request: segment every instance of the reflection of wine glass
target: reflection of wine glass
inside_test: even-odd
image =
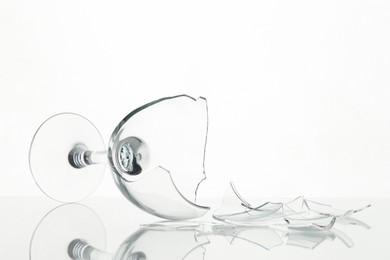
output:
[[[286,245],[314,249],[319,245],[328,240],[332,241],[339,240],[349,247],[354,246],[351,238],[340,230],[319,230],[308,227],[292,228],[285,229],[278,225],[274,226],[258,226],[236,225],[224,223],[195,222],[181,221],[177,222],[165,221],[142,225],[126,239],[111,253],[106,251],[106,234],[105,229],[98,215],[91,209],[83,205],[70,203],[58,207],[50,211],[40,222],[34,232],[30,244],[30,260],[63,259],[91,260],[95,259],[104,260],[113,260],[136,259],[141,260],[150,259],[203,259],[210,252],[226,252],[226,247],[238,241],[242,241],[241,245],[250,244],[268,251],[274,248]],[[213,243],[220,240],[219,237],[224,237],[227,243]],[[246,254],[244,249],[242,256]],[[239,251],[243,249],[237,247]]]
[[[205,178],[204,165],[204,160],[208,126],[207,103],[206,99],[202,98],[195,99],[187,95],[179,95],[159,99],[139,107],[127,115],[118,125],[113,132],[106,151],[101,135],[95,126],[85,118],[79,115],[71,113],[58,114],[46,120],[37,131],[31,144],[29,158],[31,171],[35,181],[42,191],[51,198],[64,202],[75,202],[87,197],[99,184],[105,169],[105,162],[108,160],[115,182],[125,197],[140,208],[154,215],[169,219],[186,219],[203,216],[210,208],[196,205],[196,196],[199,185]]]
[[[124,241],[114,253],[110,253],[106,251],[106,232],[103,223],[97,214],[90,208],[84,205],[75,203],[69,203],[55,208],[45,215],[37,226],[32,236],[30,244],[30,260],[50,260],[57,259],[92,260],[96,259],[103,260],[117,260],[132,259],[136,260],[155,259],[182,259],[187,255],[191,255],[195,257],[194,259],[204,259],[196,257],[205,250],[202,246],[209,243],[207,237],[196,237],[196,227],[192,226],[183,226],[185,230],[154,230],[154,228],[142,227],[135,232],[131,234],[129,238]]]
[[[322,231],[311,229],[296,229],[292,230],[288,229],[283,230],[279,227],[263,226],[248,226],[212,223],[178,222],[165,222],[161,223],[155,223],[142,226],[125,240],[121,244],[112,255],[108,253],[85,240],[79,239],[74,239],[68,246],[71,258],[83,260],[92,259],[122,260],[127,259],[148,260],[159,259],[204,259],[210,249],[211,252],[224,252],[228,246],[240,241],[242,245],[249,244],[268,251],[278,247],[286,245],[309,249],[314,249],[327,240],[331,241],[340,240],[347,247],[353,247],[354,245],[350,237],[340,230]],[[224,237],[227,243],[219,245],[213,243],[214,239],[219,240],[220,237]],[[243,249],[242,257],[248,256]],[[222,254],[217,257],[221,258]],[[216,251],[216,246],[219,247]]]
[[[83,205],[71,203],[59,206],[47,213],[37,226],[33,234],[31,239],[29,252],[30,260],[42,260],[65,259],[70,259],[69,254],[70,246],[75,239],[76,238],[86,241],[92,246],[101,250],[100,255],[103,255],[106,248],[106,232],[103,223],[97,214],[91,209]],[[76,251],[78,249],[72,247],[71,249]]]

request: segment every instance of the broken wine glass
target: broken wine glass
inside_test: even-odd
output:
[[[203,216],[210,208],[196,204],[197,191],[201,182],[206,178],[204,166],[208,126],[208,115],[207,100],[202,97],[196,99],[187,95],[179,95],[159,99],[146,104],[129,113],[117,126],[112,133],[107,150],[98,129],[87,119],[79,115],[71,113],[61,113],[47,119],[39,128],[35,134],[30,148],[29,159],[31,172],[36,183],[45,194],[58,201],[65,202],[75,202],[85,198],[97,187],[101,180],[105,169],[107,160],[115,182],[124,196],[135,205],[147,212],[159,217],[176,220],[188,219]]]

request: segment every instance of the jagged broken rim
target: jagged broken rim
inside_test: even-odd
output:
[[[148,103],[132,111],[120,122],[111,135],[108,148],[108,160],[112,170],[116,184],[127,199],[142,209],[154,215],[168,219],[188,219],[202,216],[208,211],[209,207],[197,205],[198,190],[202,182],[206,179],[205,162],[208,128],[208,108],[206,98],[202,97],[197,98],[184,94],[162,98]]]

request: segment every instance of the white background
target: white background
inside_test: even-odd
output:
[[[200,190],[201,195],[222,196],[230,180],[234,180],[239,190],[244,194],[267,196],[293,196],[390,197],[390,1],[201,1],[102,1],[0,0],[0,195],[41,195],[29,172],[28,161],[29,146],[35,130],[48,116],[65,111],[75,112],[87,117],[99,128],[106,142],[117,123],[131,110],[147,102],[161,97],[184,93],[205,96],[209,100],[210,128],[206,167],[208,178]],[[94,196],[120,196],[108,171]]]

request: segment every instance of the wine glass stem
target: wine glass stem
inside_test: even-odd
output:
[[[88,150],[86,146],[79,144],[78,144],[71,150],[68,156],[68,160],[71,165],[76,168],[82,168],[89,165],[98,164],[102,164],[107,162],[107,151],[94,151]]]
[[[103,164],[107,163],[107,151],[87,151],[86,154],[87,164]]]
[[[69,244],[68,249],[68,254],[71,259],[84,260],[112,260],[113,256],[112,254],[105,252],[94,247],[88,244],[88,242],[84,240],[79,239],[75,239]]]

